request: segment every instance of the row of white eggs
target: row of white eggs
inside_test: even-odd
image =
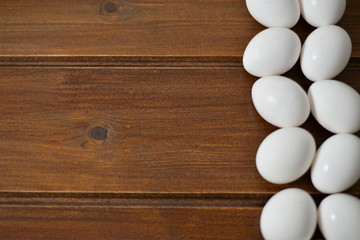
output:
[[[256,157],[256,166],[261,176],[269,182],[277,184],[284,184],[292,182],[298,179],[311,167],[311,180],[316,189],[324,193],[336,193],[341,192],[349,188],[357,182],[360,178],[360,140],[357,136],[350,134],[340,134],[334,135],[325,141],[316,152],[316,147],[315,140],[309,132],[301,128],[282,128],[268,135],[259,146]]]
[[[333,25],[339,21],[345,10],[346,0],[246,0],[249,12],[258,22],[270,28],[258,33],[246,47],[243,58],[244,68],[251,74],[262,78],[255,82],[252,89],[253,102],[260,115],[268,122],[279,127],[285,127],[274,132],[264,139],[259,148],[256,157],[256,166],[262,177],[270,182],[278,184],[288,183],[300,178],[311,166],[311,180],[318,190],[325,193],[336,193],[322,200],[316,215],[316,205],[309,194],[299,189],[286,189],[274,195],[267,203],[262,211],[260,223],[262,235],[266,239],[310,239],[315,231],[317,219],[321,231],[326,239],[358,239],[360,235],[360,200],[350,195],[337,193],[348,189],[360,179],[360,138],[350,134],[360,130],[360,95],[348,85],[332,79],[342,71],[349,61],[352,49],[351,39],[344,29]],[[316,152],[315,140],[308,131],[296,127],[304,123],[311,112],[322,126],[333,133],[338,133],[325,141]],[[312,84],[307,93],[297,83],[280,75],[291,69],[300,57],[301,70],[308,79],[317,82]],[[302,48],[299,37],[289,29],[297,23],[300,17],[300,13],[311,26],[320,27],[312,32],[306,39]]]
[[[352,240],[359,239],[360,233],[360,200],[353,196],[341,193],[331,195],[322,200],[317,210],[314,201],[308,193],[300,189],[294,188],[290,188],[281,191],[271,197],[264,207],[260,219],[260,227],[263,237],[267,240],[310,239],[314,233],[317,223],[325,238],[329,240],[334,239],[347,239]]]
[[[256,35],[249,43],[244,51],[243,60],[244,68],[251,74],[255,76],[261,77],[273,75],[280,75],[290,70],[295,65],[300,55],[300,62],[301,68],[304,74],[309,80],[316,81],[320,80],[331,79],[338,75],[345,67],[350,59],[352,48],[351,40],[347,32],[340,27],[333,25],[329,25],[318,28],[307,37],[301,49],[301,41],[295,32],[286,28],[277,27],[265,29]]]
[[[246,0],[246,4],[249,11],[253,18],[257,20],[261,24],[267,27],[282,27],[291,28],[297,23],[300,17],[300,13],[309,24],[315,27],[319,27],[327,25],[332,25],[337,23],[343,15],[346,7],[346,0],[265,0]]]
[[[251,74],[262,78],[255,82],[252,89],[252,97],[256,109],[265,120],[278,127],[287,127],[274,132],[264,139],[259,148],[256,157],[256,165],[261,176],[270,182],[278,184],[288,183],[300,178],[311,166],[311,180],[318,190],[325,193],[336,193],[346,190],[360,179],[360,138],[350,134],[360,130],[360,95],[348,85],[331,79],[337,76],[346,66],[350,58],[352,48],[350,36],[342,28],[332,25],[339,21],[345,10],[346,0],[246,0],[249,12],[258,22],[270,28],[259,33],[250,42],[245,50],[243,60],[245,69]],[[315,231],[317,220],[321,231],[326,239],[358,239],[360,235],[360,200],[348,194],[333,194],[322,201],[316,215],[316,205],[309,194],[299,189],[286,189],[274,195],[266,204],[261,215],[260,225],[262,234],[265,239],[310,239]],[[335,135],[325,141],[316,152],[315,140],[308,131],[295,127],[304,123],[311,112],[322,126],[333,133],[346,133]],[[300,57],[301,70],[308,79],[317,82],[311,85],[307,94],[298,84],[290,79],[279,76],[292,68]],[[300,11],[304,19],[313,26],[319,27],[308,36],[302,48],[299,37],[292,31],[284,28],[292,28],[300,19]]]
[[[252,99],[256,109],[262,118],[271,124],[278,127],[297,127],[304,123],[308,118],[310,111],[318,122],[326,129],[334,133],[354,133],[360,130],[360,96],[358,92],[348,85],[342,82],[334,80],[323,80],[315,82],[310,86],[307,95],[298,83],[288,78],[281,76],[268,76],[259,79],[255,82],[252,88]]]

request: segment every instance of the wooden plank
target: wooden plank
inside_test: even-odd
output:
[[[275,128],[263,121],[252,106],[250,92],[252,84],[256,78],[249,76],[242,68],[116,68],[82,67],[77,68],[49,67],[34,68],[20,67],[2,67],[0,71],[0,176],[0,190],[5,191],[152,192],[242,193],[274,193],[286,187],[300,187],[314,193],[308,174],[293,184],[279,186],[265,182],[256,171],[255,156],[258,145]],[[350,67],[339,78],[360,91],[360,85],[357,80],[360,75],[360,67]],[[319,144],[332,134],[322,128],[311,118],[305,125],[314,135]],[[307,88],[311,83],[299,74],[300,69],[296,68],[286,75],[292,77]],[[360,182],[349,191],[353,193],[360,193]],[[92,131],[97,126],[104,128],[105,134],[99,127]]]
[[[219,195],[177,194],[95,194],[61,193],[57,194],[35,193],[12,193],[4,194],[0,193],[0,239],[120,239],[252,239],[262,239],[259,227],[259,222],[262,206],[270,196],[262,194]],[[312,239],[323,239],[318,229]],[[313,195],[318,204],[325,195]]]
[[[2,0],[0,4],[0,55],[25,55],[29,56],[50,55],[83,55],[96,56],[100,55],[145,56],[242,56],[244,49],[251,38],[264,27],[252,19],[246,8],[244,0],[214,0],[204,1],[182,0],[153,1],[135,0],[64,0],[60,1],[40,0],[31,1],[23,0]],[[360,57],[359,16],[360,2],[356,0],[348,0],[345,15],[339,24],[348,31],[353,41],[353,57]],[[302,20],[293,28],[303,40],[314,29]]]
[[[4,207],[0,206],[0,235],[2,240],[19,239],[84,239],[88,240],[93,239],[195,239],[262,239],[258,227],[258,220],[261,209],[235,208],[173,208],[169,207],[161,208],[146,208],[84,207],[24,207],[18,206]]]

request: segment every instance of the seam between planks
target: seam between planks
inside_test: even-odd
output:
[[[0,192],[0,207],[22,206],[43,207],[107,207],[146,208],[150,207],[157,208],[172,208],[174,207],[201,208],[261,208],[273,194],[267,193],[235,193],[231,194],[213,193],[128,193],[97,193],[75,192]],[[312,194],[312,197],[318,205],[327,195],[319,193]],[[360,193],[354,196],[360,197]]]
[[[188,57],[166,56],[97,56],[34,56],[30,57],[26,56],[0,56],[0,67],[33,67],[56,68],[239,68],[243,69],[242,57],[230,57],[222,56],[216,57],[200,56]],[[360,57],[352,57],[349,62],[347,68],[360,68]],[[299,60],[293,69],[300,69]]]

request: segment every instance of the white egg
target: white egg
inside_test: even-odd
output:
[[[318,210],[318,221],[319,227],[324,237],[328,240],[358,240],[360,237],[360,200],[353,196],[346,194],[340,194],[334,194],[327,197],[320,203]]]
[[[245,50],[243,57],[243,64],[246,71],[255,76],[260,77],[274,75],[280,75],[291,69],[295,64],[299,57],[301,49],[301,43],[299,38],[296,33],[286,28],[268,28],[259,33],[250,41]]]
[[[253,84],[252,91],[252,99],[255,107],[259,114],[268,122],[278,127],[294,127],[299,126],[305,122],[310,113],[310,104],[306,93],[298,83],[288,78],[280,76],[268,76],[259,79]]]
[[[346,31],[339,27],[334,25],[327,25],[319,28],[315,30],[308,36],[303,45],[300,62],[302,71],[308,79],[314,81],[327,79],[331,79],[338,75],[346,66],[351,56],[352,46],[351,40]]]
[[[335,24],[340,20],[344,13],[346,6],[346,0],[299,0],[301,8],[301,13],[304,19],[311,25],[315,27],[319,27],[327,25],[331,25]]]
[[[316,120],[326,129],[334,133],[354,133],[360,130],[360,97],[359,93],[348,85],[339,81],[333,80],[322,80],[312,84],[308,90],[308,95],[310,103],[311,111]]]
[[[316,207],[315,203],[309,194],[301,189],[294,188],[290,188],[281,191],[271,197],[264,207],[260,219],[260,229],[265,240],[305,240],[311,238],[316,228]]]
[[[360,177],[360,140],[357,136],[350,134],[338,134],[329,138],[321,145],[316,154],[311,169],[311,180],[316,189],[324,193],[335,193],[343,191],[349,188],[357,182]]]
[[[256,19],[259,23],[267,27],[283,27],[290,28],[294,26],[298,21],[300,17],[300,8],[298,0],[246,0],[246,5],[252,17]]]
[[[296,180],[302,176],[310,167],[316,151],[316,145],[313,137],[307,130],[300,128],[283,128],[273,132],[265,138],[259,147],[256,156],[256,167],[262,177],[269,182],[277,184],[282,184],[289,183]]]

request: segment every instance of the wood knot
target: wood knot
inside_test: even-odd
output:
[[[91,137],[95,140],[102,141],[106,140],[107,136],[108,130],[103,127],[99,126],[95,126],[97,127],[92,128],[90,133]]]
[[[100,10],[99,12],[101,16],[102,16],[104,20],[113,21],[125,19],[129,18],[133,15],[134,9],[132,6],[128,5],[125,1],[121,0],[102,0],[100,6]]]
[[[109,13],[114,13],[118,10],[118,6],[113,2],[106,2],[103,7],[104,10]]]

